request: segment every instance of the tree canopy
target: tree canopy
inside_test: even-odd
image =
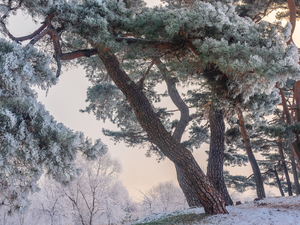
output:
[[[98,119],[109,119],[120,127],[123,136],[129,142],[141,143],[148,141],[152,149],[169,158],[175,165],[180,185],[190,205],[199,200],[208,214],[227,213],[223,199],[209,179],[205,175],[188,149],[180,143],[182,135],[190,120],[202,115],[189,116],[188,105],[178,104],[183,101],[173,84],[187,85],[193,84],[200,87],[196,92],[203,99],[202,91],[208,95],[206,108],[216,107],[229,114],[235,111],[239,114],[240,127],[244,126],[241,109],[248,110],[255,109],[258,115],[271,112],[280,97],[276,87],[283,87],[288,78],[298,80],[300,72],[298,49],[293,43],[289,43],[291,32],[294,27],[289,23],[283,27],[280,22],[273,24],[259,20],[274,9],[285,6],[283,2],[254,1],[251,3],[237,4],[237,8],[231,1],[166,1],[164,6],[149,8],[141,1],[87,0],[7,0],[0,3],[1,33],[15,42],[13,43],[1,38],[1,45],[15,46],[16,50],[2,50],[4,68],[9,66],[13,72],[1,72],[1,78],[10,85],[3,89],[10,89],[11,73],[21,77],[26,74],[25,84],[29,86],[37,84],[47,88],[54,84],[61,73],[62,66],[83,65],[89,78],[93,85],[88,91],[88,106],[86,111],[95,113]],[[43,21],[41,27],[30,35],[23,37],[16,37],[7,30],[8,17],[19,10],[31,16],[34,21]],[[90,157],[106,149],[100,141],[94,146],[75,135],[74,140],[76,147],[65,135],[56,142],[64,142],[62,157],[54,157],[59,166],[63,158],[71,162],[74,157],[74,150],[79,148]],[[168,92],[181,114],[181,120],[170,122],[168,117],[170,113],[164,109],[157,108],[155,104],[164,94],[157,94],[156,86],[162,82],[167,82]],[[56,170],[49,166],[48,171],[63,182],[61,168]],[[52,146],[44,152],[57,152],[59,145],[47,140],[46,144]],[[43,117],[36,128],[28,127],[30,134],[34,133],[48,119]],[[52,156],[47,156],[45,160],[41,159],[35,166],[44,165]],[[22,117],[17,127],[21,129],[26,123],[26,118]],[[8,111],[3,111],[6,118],[13,118]],[[51,62],[44,54],[54,54]],[[30,40],[29,44],[22,47],[21,42]],[[21,56],[27,51],[31,51],[28,57]],[[34,45],[45,53],[39,53],[32,45]],[[9,122],[7,126],[3,126],[6,131],[13,122]],[[21,141],[23,136],[18,134],[16,140]],[[14,152],[16,148],[10,148],[9,153]],[[11,138],[7,135],[6,141],[10,142]],[[17,48],[25,52],[19,54]],[[16,63],[19,56],[21,64]],[[39,150],[43,149],[44,145],[40,145]],[[25,89],[18,86],[17,90]],[[43,136],[37,136],[38,141]],[[284,17],[284,13],[277,16]],[[56,129],[63,126],[59,124]],[[25,88],[28,93],[30,88]]]

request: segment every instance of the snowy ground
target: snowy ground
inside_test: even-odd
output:
[[[246,225],[250,224],[257,225],[293,225],[300,224],[300,197],[294,197],[284,197],[266,198],[262,200],[254,202],[245,203],[241,205],[237,206],[230,206],[226,208],[230,213],[226,215],[222,215],[210,216],[206,217],[199,222],[187,223],[186,224],[209,224],[228,225],[233,224]],[[180,214],[197,214],[204,213],[204,210],[200,208],[190,209],[182,211],[178,211],[171,213],[162,213],[151,215],[146,218],[140,220],[137,222],[141,223],[158,221],[164,218]],[[186,223],[179,223],[184,224]]]

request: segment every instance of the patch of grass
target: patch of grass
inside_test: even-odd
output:
[[[163,217],[157,220],[148,222],[140,223],[134,223],[134,225],[191,225],[195,223],[195,222],[199,222],[204,218],[210,215],[203,213],[198,214],[192,213],[191,214],[187,214],[171,215],[166,216],[168,217]]]

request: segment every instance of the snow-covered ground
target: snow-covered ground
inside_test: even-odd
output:
[[[263,200],[245,203],[237,206],[231,206],[227,207],[229,214],[221,215],[209,216],[203,219],[199,222],[195,222],[191,224],[204,224],[233,225],[237,224],[242,225],[254,224],[257,225],[293,225],[300,224],[300,196],[295,197],[281,197],[267,198],[263,199]],[[204,213],[203,208],[195,208],[182,211],[176,211],[172,213],[162,213],[151,215],[146,218],[140,220],[137,222],[142,223],[160,220],[164,218],[181,214],[197,214]]]
[[[242,224],[269,225],[293,225],[300,224],[300,197],[279,197],[275,198],[266,198],[260,201],[246,203],[241,205],[227,207],[229,214],[227,215],[221,215],[213,216],[207,219],[205,219],[215,224],[225,224],[223,225],[235,224],[244,225]]]

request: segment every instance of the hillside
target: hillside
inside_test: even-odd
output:
[[[253,224],[258,225],[291,225],[300,224],[300,197],[292,196],[294,197],[282,197],[266,198],[262,200],[245,203],[237,206],[232,206],[226,207],[230,214],[226,215],[218,215],[212,216],[205,214],[203,208],[192,208],[182,211],[177,211],[169,213],[163,213],[153,214],[145,218],[139,220],[132,224],[138,225],[142,224],[147,225],[161,224],[162,225],[166,224],[183,225],[213,224],[224,225],[236,224],[243,225]]]

